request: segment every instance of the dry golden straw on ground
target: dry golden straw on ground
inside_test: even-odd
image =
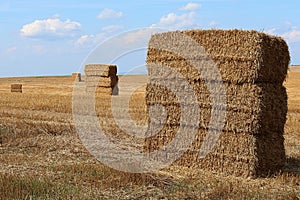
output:
[[[147,63],[154,63],[172,68],[178,72],[193,86],[198,101],[186,106],[192,107],[199,106],[200,112],[199,128],[192,146],[176,163],[181,165],[198,167],[228,174],[247,177],[255,177],[267,175],[281,169],[285,163],[285,154],[283,134],[287,111],[287,98],[286,89],[282,84],[286,77],[290,58],[287,44],[282,38],[271,36],[257,31],[225,30],[191,30],[187,31],[160,33],[155,35],[150,39],[147,59]],[[148,65],[148,72],[151,83],[147,85],[146,102],[148,107],[157,104],[161,104],[165,107],[167,114],[167,120],[160,132],[154,136],[146,139],[144,149],[148,152],[152,152],[164,146],[172,141],[180,125],[192,130],[193,126],[189,121],[180,123],[181,106],[186,101],[180,102],[172,91],[162,86],[157,85],[157,80],[162,79],[166,82],[174,81],[175,75],[166,73],[165,67],[158,69]],[[177,33],[181,33],[192,38],[206,50],[207,55],[193,52],[185,58],[172,52],[151,48],[152,44],[163,44]],[[198,156],[201,145],[207,133],[208,125],[211,119],[211,108],[226,110],[226,121],[221,131],[221,135],[213,150],[204,158],[200,159]],[[206,80],[202,79],[198,71],[192,66],[190,61],[203,61],[204,64],[208,55],[217,66],[226,89],[226,105],[212,105],[210,94],[219,90],[219,83],[215,81],[214,75],[209,73],[205,65],[201,66]],[[207,80],[215,87],[210,91],[206,88]],[[185,89],[183,85],[175,90],[182,91]],[[158,121],[153,124],[163,125]],[[193,116],[198,113],[189,113]]]
[[[0,129],[1,149],[0,160],[0,199],[25,199],[31,196],[36,199],[119,199],[180,199],[184,198],[189,199],[300,199],[299,187],[300,183],[300,125],[299,121],[300,117],[300,66],[295,73],[292,66],[285,84],[288,90],[289,102],[288,120],[285,127],[286,165],[282,171],[267,178],[247,179],[231,176],[224,176],[220,174],[197,168],[193,169],[179,166],[173,166],[154,173],[140,174],[123,173],[112,169],[99,162],[84,148],[72,123],[72,89],[75,83],[68,77],[36,77],[0,78],[0,92],[1,96],[0,107],[1,112]],[[133,95],[130,109],[134,110],[135,119],[138,120],[145,116],[145,88]],[[239,152],[245,158],[251,149],[241,147],[246,145],[247,136],[252,144],[250,136],[244,135],[246,138],[233,135],[226,142],[231,140],[244,145],[224,146],[225,155],[230,155],[232,151]],[[108,122],[105,111],[110,105],[111,96],[107,96],[107,100],[99,94],[96,107],[99,114]],[[21,83],[26,83],[26,91],[21,95],[9,91],[12,83]],[[123,78],[119,80],[128,85],[138,80],[146,80],[147,76],[133,76],[129,79]],[[237,165],[241,168],[249,166],[241,158],[239,162],[228,163],[228,165]],[[221,144],[225,141],[221,139],[217,145]],[[276,158],[277,154],[268,158],[269,159]],[[84,83],[81,90],[85,90]],[[215,160],[222,160],[215,156]]]

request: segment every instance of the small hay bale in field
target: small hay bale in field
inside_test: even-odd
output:
[[[22,84],[12,84],[11,87],[11,92],[22,93]]]
[[[87,64],[84,69],[85,73],[85,77],[86,89],[87,92],[95,92],[103,94],[116,95],[118,95],[119,92],[118,85],[117,66],[112,64]]]
[[[151,123],[155,128],[149,128],[149,137],[145,138],[144,152],[154,152],[172,142],[179,127],[184,126],[186,130],[196,128],[187,120],[181,119],[181,108],[183,104],[188,108],[200,108],[199,113],[190,113],[191,117],[198,114],[200,118],[197,127],[198,131],[189,149],[175,163],[186,166],[192,166],[233,175],[248,177],[255,177],[268,175],[277,171],[285,164],[284,133],[284,126],[286,121],[287,107],[287,94],[283,82],[286,77],[290,58],[287,44],[282,38],[255,31],[227,30],[190,30],[161,33],[153,35],[150,40],[147,54],[148,72],[150,81],[146,89],[146,102],[148,110],[151,106],[159,104],[165,107],[166,115],[166,121],[152,119]],[[226,110],[226,116],[224,125],[221,130],[217,129],[221,134],[218,141],[210,153],[203,158],[197,157],[207,132],[211,118],[212,109]],[[193,61],[205,64],[208,55],[217,66],[223,81],[223,85],[226,89],[226,105],[212,105],[210,95],[220,90],[219,86],[220,82],[216,81],[214,75],[209,73],[201,74],[192,66]],[[170,42],[169,38],[174,38],[179,32],[195,40],[196,44],[204,48],[207,55],[203,55],[198,52],[189,52],[190,47],[187,48],[185,43],[180,44],[175,40],[173,48],[188,52],[181,52],[185,57],[156,47]],[[174,92],[158,84],[179,81],[176,75],[172,74],[165,66],[179,72],[184,78],[181,83],[186,82],[193,86],[197,101],[192,101],[189,95],[185,96],[181,103],[175,95],[175,92],[186,90],[184,84],[178,85]],[[202,73],[209,72],[208,65],[201,66]],[[163,127],[157,134],[152,134],[156,127]],[[208,82],[212,85],[209,91],[207,87]],[[162,67],[152,67],[154,63]],[[179,152],[168,152],[173,155]]]
[[[85,69],[84,69],[86,77],[87,76],[99,76],[106,77],[115,76],[117,73],[117,66],[113,64],[89,64],[85,65]]]
[[[113,86],[117,85],[118,81],[118,76],[104,77],[88,76],[85,81],[87,86],[91,86],[104,87],[115,87]]]
[[[90,93],[92,92],[96,92],[98,94],[103,95],[107,94],[108,95],[118,95],[119,93],[119,89],[117,85],[116,86],[112,88],[113,87],[86,87],[86,92]]]
[[[81,82],[82,81],[81,77],[81,73],[75,72],[76,73],[72,73],[72,80],[76,82]]]

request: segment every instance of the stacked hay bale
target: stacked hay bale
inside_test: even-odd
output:
[[[85,70],[86,80],[85,78],[86,86],[86,91],[89,92],[96,92],[101,94],[118,95],[118,81],[117,70],[117,66],[112,64],[88,64],[85,66]]]
[[[197,99],[196,105],[200,108],[200,115],[197,134],[191,146],[176,163],[186,166],[193,166],[234,175],[248,177],[263,176],[276,171],[284,165],[285,159],[284,138],[283,136],[287,110],[287,95],[283,82],[286,77],[290,57],[287,44],[283,39],[254,31],[228,30],[191,30],[187,31],[170,32],[153,35],[149,43],[147,63],[154,63],[172,68],[181,74],[194,88]],[[226,109],[226,119],[219,138],[212,151],[201,159],[198,155],[202,144],[206,136],[210,121],[212,108],[210,94],[218,90],[219,83],[215,82],[214,77],[210,74],[204,74],[205,80],[201,79],[198,71],[191,65],[189,61],[174,53],[149,47],[164,43],[176,33],[181,33],[190,37],[205,49],[206,53],[215,63],[222,77],[226,92],[226,105],[217,105],[213,109]],[[162,79],[167,82],[174,81],[172,74],[162,77],[163,67],[158,70],[153,68],[149,64],[148,69],[150,80],[146,90],[146,99],[147,107],[157,104],[163,105],[167,113],[167,118],[165,124],[158,124],[161,122],[151,122],[163,127],[157,134],[146,139],[144,147],[145,152],[153,152],[170,143],[174,137],[180,125],[187,127],[192,126],[188,121],[180,124],[180,103],[174,93],[167,88],[155,83],[157,79]],[[207,88],[207,81],[216,86],[212,90]],[[191,55],[191,59],[199,60],[204,58]],[[180,91],[185,89],[184,86],[176,89]],[[201,66],[204,72],[206,66]]]
[[[81,73],[75,72],[76,73],[72,73],[72,80],[74,80],[74,82],[81,82],[82,81],[81,77]]]
[[[11,87],[11,92],[22,93],[22,84],[12,84]]]

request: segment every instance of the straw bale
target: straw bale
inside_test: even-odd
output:
[[[262,121],[260,115],[254,112],[245,111],[227,110],[226,113],[225,123],[223,129],[225,131],[236,133],[241,133],[246,132],[257,135],[262,134],[268,133],[279,134],[283,134],[284,123],[280,117],[271,118],[273,112],[281,112],[274,108],[274,110],[270,110],[266,112],[265,117],[270,120],[266,120]],[[190,123],[189,119],[181,119],[181,110],[179,106],[174,105],[170,105],[165,108],[167,113],[167,118],[165,123],[168,125],[180,126],[181,125],[191,126],[195,125]],[[211,120],[211,109],[207,108],[200,108],[198,113],[188,113],[192,116],[198,114],[200,118],[197,125],[202,128],[209,128],[209,124]],[[191,105],[187,108],[195,108],[197,105]],[[159,121],[153,119],[153,123],[159,124]],[[221,110],[221,108],[214,108],[217,110]],[[219,128],[217,127],[211,127],[214,128]],[[218,122],[221,123],[222,121]]]
[[[95,93],[106,95],[104,94],[113,95],[118,95],[119,91],[118,86],[118,76],[116,75],[117,71],[117,66],[112,64],[87,64],[85,67],[85,72],[86,76],[85,80],[86,88],[86,92],[90,93],[91,92],[97,92]]]
[[[188,150],[179,148],[176,152],[168,152],[170,158],[178,153],[183,154],[174,164],[190,167],[195,167],[224,173],[228,175],[233,175],[245,177],[251,177],[264,176],[270,173],[278,170],[285,164],[284,139],[282,135],[274,134],[262,134],[258,136],[247,133],[234,134],[226,132],[222,132],[217,143],[211,152],[203,158],[199,158],[200,148],[208,131],[204,129],[199,129],[196,134],[193,143]],[[153,152],[170,143],[178,130],[178,126],[169,126],[167,125],[156,135],[146,139],[144,151],[149,152]]]
[[[112,88],[113,87],[86,87],[86,92],[90,93],[92,92],[96,92],[97,94],[101,94],[106,95],[104,94],[111,95],[118,95],[119,93],[119,89],[117,84],[116,86]]]
[[[198,85],[194,84],[195,93],[198,98],[194,103],[190,105],[184,102],[192,102],[189,96],[186,96],[183,101],[179,101],[172,91],[159,85],[147,84],[146,103],[149,106],[159,104],[163,105],[168,113],[168,118],[167,123],[175,124],[179,125],[181,106],[194,107],[198,106],[200,109],[199,117],[200,115],[199,127],[207,128],[211,118],[211,109],[226,110],[226,120],[224,130],[236,132],[242,132],[246,131],[254,134],[258,134],[264,132],[282,132],[286,120],[287,106],[287,96],[285,86],[264,83],[253,85],[255,84],[246,84],[240,85],[224,84],[227,90],[226,99],[227,97],[226,105],[212,105],[210,98],[210,93],[205,86],[205,82]],[[179,87],[177,91],[184,90],[184,88]],[[189,121],[185,122],[181,122],[189,125]],[[192,116],[198,113],[192,113],[190,115]]]
[[[172,141],[179,127],[184,126],[186,131],[197,128],[186,119],[181,119],[181,108],[192,108],[191,118],[199,113],[199,120],[196,137],[191,139],[193,143],[188,151],[179,148],[179,152],[170,152],[170,154],[177,154],[181,152],[185,154],[177,161],[177,165],[194,166],[234,175],[250,177],[255,177],[274,172],[284,165],[285,159],[284,140],[283,136],[287,110],[287,96],[286,89],[282,84],[286,77],[290,58],[287,44],[283,39],[255,31],[228,30],[230,31],[216,30],[203,31],[199,30],[188,30],[155,34],[150,38],[147,56],[147,65],[150,81],[146,89],[146,101],[148,112],[152,105],[159,104],[165,107],[167,119],[163,122],[158,119],[152,119],[147,135],[156,130],[160,130],[157,134],[145,139],[144,149],[147,153],[155,151]],[[198,154],[207,132],[208,128],[216,129],[220,127],[209,127],[212,109],[226,110],[225,124],[221,131],[221,135],[213,150],[204,158],[199,159]],[[174,52],[168,52],[164,49],[158,49],[178,33],[182,33],[193,38],[197,45],[187,48],[184,42],[174,40],[171,46],[181,50],[178,55]],[[218,94],[217,98],[223,98],[225,94],[219,94],[220,84],[226,87],[226,105],[213,105],[211,97]],[[175,96],[176,92],[187,90],[186,84],[192,85],[197,99],[193,100],[191,95],[187,95],[180,100]],[[222,77],[222,81],[218,81],[210,71],[208,62],[212,59],[217,66]],[[172,91],[158,84],[167,85],[172,82],[176,84],[176,90]],[[177,75],[169,73],[169,67],[178,72],[185,78],[179,80]],[[206,52],[189,51],[199,45],[204,48]],[[195,65],[202,67],[200,72],[196,70]],[[162,67],[153,67],[153,63]],[[195,108],[200,108],[197,114]],[[188,135],[190,130],[183,133]],[[209,91],[208,84],[212,87]]]
[[[117,85],[118,81],[118,76],[104,77],[91,76],[87,76],[85,81],[87,86],[93,87],[91,86],[104,87],[115,87],[113,86]]]
[[[75,72],[73,73],[72,74],[72,80],[74,80],[76,82],[81,82],[82,81],[81,77],[81,73]]]
[[[233,84],[212,82],[208,83],[203,81],[199,82],[189,82],[177,80],[177,85],[176,89],[172,91],[167,88],[158,84],[159,82],[152,80],[150,84],[147,84],[146,91],[146,102],[151,103],[159,102],[160,103],[177,103],[194,102],[206,107],[211,105],[210,95],[220,95],[220,98],[224,96],[225,94],[220,94],[219,91],[222,85],[226,89],[226,106],[235,109],[258,109],[263,106],[265,107],[272,106],[277,106],[284,105],[287,101],[287,96],[285,87],[279,84],[262,83],[252,84],[241,84],[239,85]],[[197,97],[197,101],[193,101],[193,97],[189,96],[185,96],[182,100],[182,102],[179,101],[173,92],[185,91],[187,83],[193,87],[195,96]],[[161,83],[163,84],[167,82],[171,82],[174,80],[165,80]],[[210,84],[211,88],[212,89],[208,90],[207,85]],[[225,106],[223,105],[213,105],[216,106]]]
[[[106,77],[115,76],[117,73],[117,66],[113,64],[87,64],[86,66],[85,64],[85,69],[84,69],[86,76],[99,76]]]
[[[149,46],[147,58],[147,63],[151,63],[155,62],[167,65],[178,70],[185,70],[184,75],[188,75],[195,79],[199,78],[196,71],[191,67],[181,67],[184,66],[189,66],[189,60],[199,60],[205,63],[205,59],[212,59],[216,64],[224,81],[238,83],[242,83],[246,82],[250,83],[257,82],[273,82],[280,83],[284,81],[286,76],[290,58],[287,43],[281,38],[268,35],[267,34],[255,31],[230,30],[226,31],[222,30],[190,30],[188,31],[179,31],[179,33],[185,34],[193,39],[206,50],[207,55],[199,55],[199,52],[187,52],[189,55],[187,59],[182,58],[181,56],[164,50],[163,49],[151,48],[153,46],[163,44],[167,41],[169,43],[175,32],[160,33],[152,36],[149,42]],[[214,79],[214,77],[209,77],[209,73],[204,75],[209,79]],[[183,47],[179,49],[188,49],[190,48]],[[176,45],[187,45],[185,44],[180,44],[176,43]],[[147,70],[151,73],[151,69]],[[202,66],[205,70],[205,65]]]
[[[23,93],[22,92],[22,86],[23,88],[22,84],[11,84],[11,92]]]

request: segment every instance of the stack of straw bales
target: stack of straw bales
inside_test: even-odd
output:
[[[89,92],[95,92],[103,94],[118,95],[118,81],[117,70],[117,66],[112,64],[88,64],[85,66],[85,70],[86,80],[85,78],[86,86],[86,91]]]
[[[22,84],[12,84],[11,87],[11,92],[23,93],[22,92]]]
[[[214,85],[214,77],[209,74],[205,74],[206,80],[202,80],[198,72],[186,59],[174,53],[151,47],[153,43],[162,44],[177,32],[170,32],[153,35],[149,43],[147,63],[156,63],[163,66],[168,66],[183,75],[194,88],[198,102],[191,106],[199,106],[200,115],[197,134],[191,146],[177,162],[177,164],[196,167],[238,176],[251,177],[263,176],[276,171],[284,165],[285,159],[284,138],[283,136],[287,110],[287,95],[283,82],[286,77],[290,58],[287,44],[283,39],[254,31],[228,30],[191,30],[178,32],[190,37],[203,47],[208,55],[216,64],[222,77],[226,92],[227,105],[217,105],[216,109],[226,109],[226,119],[219,138],[212,151],[203,158],[198,157],[201,145],[205,139],[211,116],[212,107],[210,98],[210,94],[219,89],[217,82],[213,90],[208,90],[206,81],[210,81]],[[180,124],[180,103],[173,91],[154,83],[156,79],[164,78],[165,81],[174,81],[172,74],[162,77],[163,67],[157,70],[149,65],[148,70],[151,82],[147,85],[146,96],[147,107],[157,104],[163,105],[167,113],[166,123],[162,125],[157,122],[151,122],[163,127],[156,135],[150,137],[145,140],[144,151],[153,152],[170,143],[181,124],[186,127],[192,126],[188,121]],[[190,54],[189,59],[202,59]],[[184,91],[184,86],[176,89]],[[205,66],[201,66],[205,70]]]
[[[75,72],[73,73],[72,74],[72,80],[76,82],[81,82],[82,81],[81,77],[81,73]]]

